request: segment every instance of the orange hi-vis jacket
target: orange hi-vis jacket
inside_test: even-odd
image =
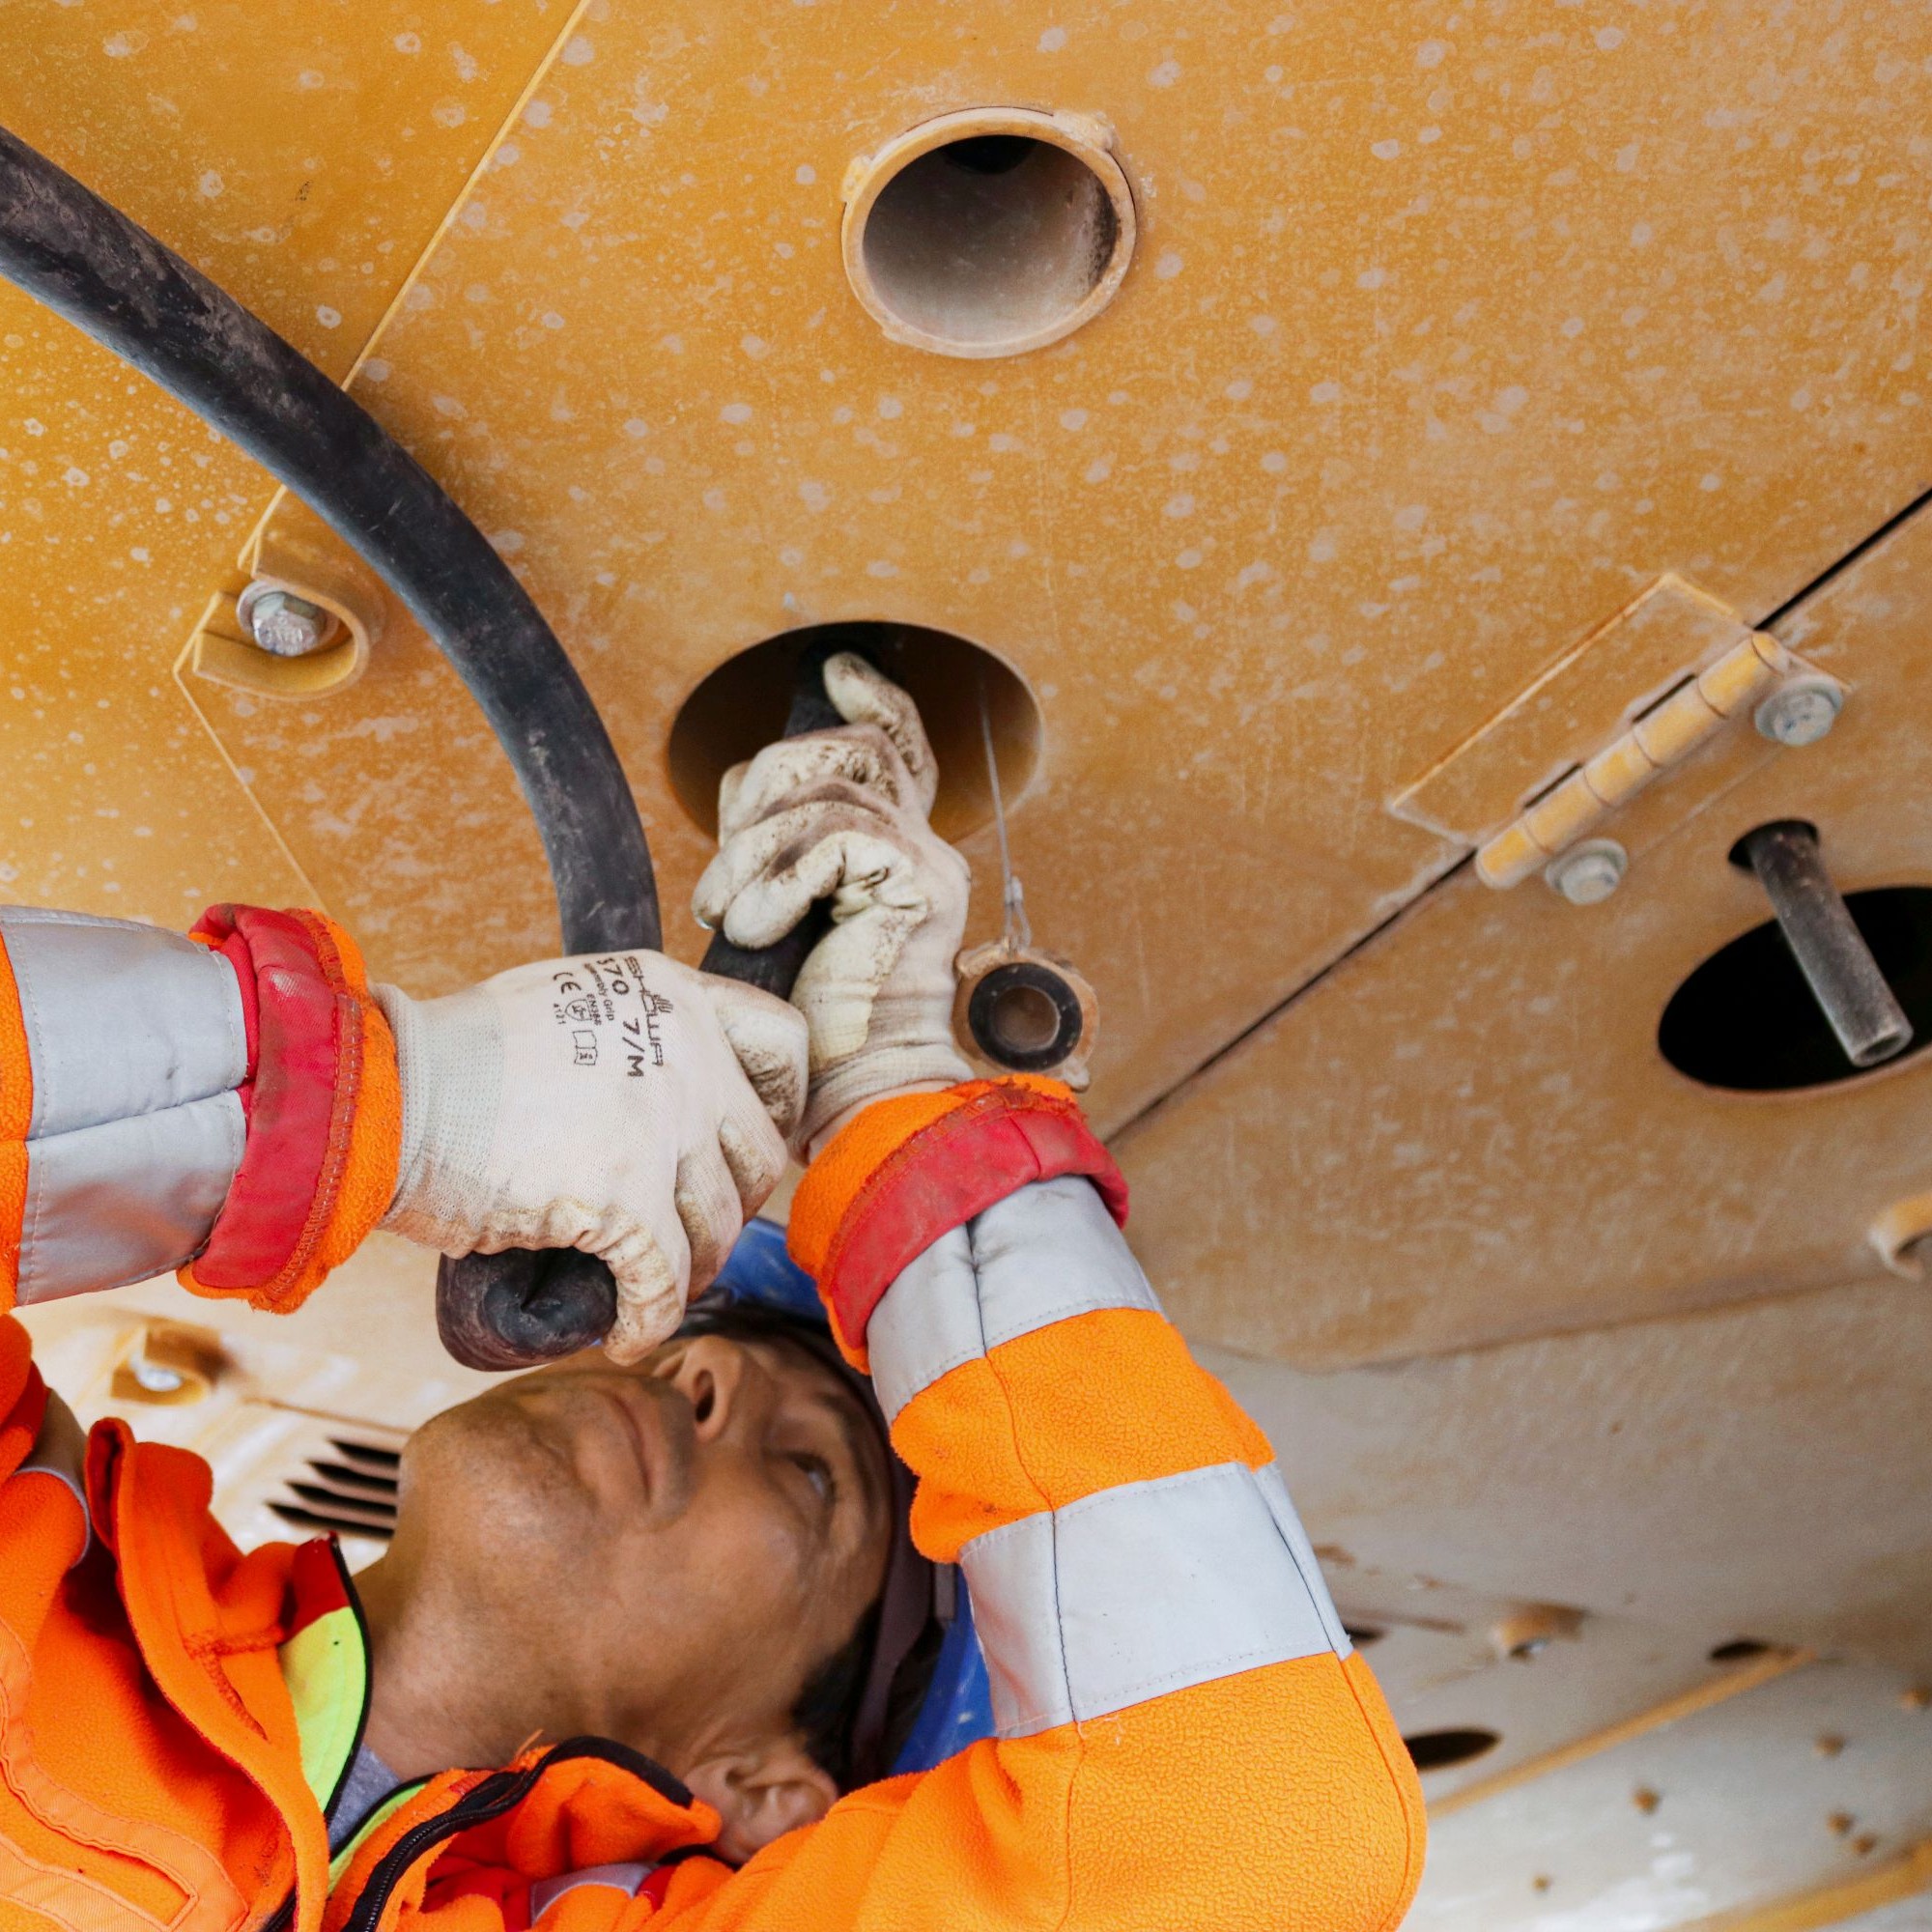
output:
[[[1042,1080],[981,1082],[870,1107],[813,1163],[793,1205],[792,1252],[820,1284],[840,1346],[871,1373],[898,1450],[919,1477],[912,1528],[922,1549],[963,1570],[988,1663],[998,1732],[929,1772],[865,1786],[735,1871],[707,1852],[718,1819],[667,1772],[618,1744],[588,1738],[536,1745],[511,1765],[457,1768],[389,1794],[329,1858],[331,1817],[357,1745],[368,1669],[354,1590],[328,1540],[240,1552],[210,1516],[207,1466],[104,1421],[86,1437],[40,1378],[10,1307],[178,1269],[190,1289],[293,1307],[378,1223],[393,1189],[399,1131],[395,1050],[348,937],[318,915],[220,907],[187,940],[148,927],[0,908],[0,1932],[217,1932],[260,1925],[289,1932],[922,1932],[1180,1928],[1195,1932],[1390,1932],[1413,1897],[1425,1835],[1414,1774],[1370,1672],[1350,1648],[1264,1437],[1168,1325],[1118,1230],[1125,1189],[1066,1091]]]

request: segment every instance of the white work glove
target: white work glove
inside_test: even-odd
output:
[[[402,1088],[402,1149],[396,1195],[382,1226],[452,1255],[573,1247],[602,1256],[616,1276],[619,1311],[605,1349],[616,1361],[634,1361],[667,1338],[682,1318],[687,1298],[714,1277],[745,1222],[781,1178],[806,1092],[806,1038],[800,1016],[782,1001],[642,950],[542,962],[514,969],[458,994],[420,1003],[388,985],[372,988],[395,1035]]]
[[[859,1107],[892,1093],[947,1087],[972,1076],[952,1042],[954,963],[963,934],[971,880],[965,861],[932,832],[927,817],[937,785],[936,762],[909,696],[855,654],[838,653],[824,666],[825,690],[848,725],[778,742],[725,774],[720,788],[721,849],[698,882],[693,900],[696,918],[742,947],[766,948],[797,924],[816,899],[832,895],[834,926],[809,955],[790,996],[810,1026],[810,1086],[800,1138],[814,1152]]]

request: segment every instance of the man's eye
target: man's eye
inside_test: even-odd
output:
[[[794,1464],[804,1470],[825,1500],[830,1501],[836,1493],[836,1482],[830,1464],[818,1455],[801,1452],[793,1454],[790,1459]]]

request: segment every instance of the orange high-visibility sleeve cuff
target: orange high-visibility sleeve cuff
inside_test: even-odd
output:
[[[1134,1308],[1084,1313],[1020,1336],[954,1367],[907,1405],[893,1425],[893,1444],[912,1467],[926,1472],[912,1508],[913,1541],[933,1561],[953,1562],[972,1538],[1044,1509],[1060,1509],[1113,1487],[1157,1480],[1235,1460],[1260,1470],[1274,1460],[1270,1442],[1212,1377],[1198,1367],[1179,1332],[1157,1314]],[[1160,1392],[1159,1403],[1122,1401],[1123,1388]]]
[[[241,982],[249,1041],[249,1076],[242,1092],[249,1127],[242,1160],[203,1253],[178,1275],[184,1285],[203,1295],[243,1298],[258,1307],[283,1312],[298,1306],[380,1221],[393,1196],[401,1143],[400,1085],[393,1036],[368,989],[363,961],[347,931],[314,912],[219,906],[206,914],[191,935],[229,958]]]
[[[8,1315],[0,1314],[0,1482],[15,1470],[31,1451],[41,1430],[48,1396],[31,1357],[31,1341],[23,1326]]]
[[[1033,1181],[1069,1175],[1091,1178],[1119,1224],[1126,1220],[1126,1185],[1111,1156],[1089,1127],[1069,1090],[1060,1083],[1024,1075],[997,1081],[973,1080],[943,1093],[899,1095],[867,1108],[846,1125],[810,1168],[794,1199],[788,1238],[792,1258],[817,1281],[841,1350],[863,1368],[867,1326],[875,1308],[902,1269],[935,1240]]]

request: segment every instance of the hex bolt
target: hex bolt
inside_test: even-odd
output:
[[[1799,821],[1776,821],[1754,829],[1739,844],[1771,901],[1784,937],[1812,994],[1853,1066],[1873,1067],[1902,1051],[1912,1039],[1912,1027],[1825,867],[1814,828]]]
[[[1546,882],[1571,904],[1584,906],[1599,903],[1612,895],[1621,884],[1630,864],[1626,850],[1616,840],[1602,838],[1585,840],[1552,860],[1545,871]]]
[[[1790,749],[1816,743],[1833,729],[1843,704],[1843,690],[1834,680],[1821,675],[1802,673],[1789,678],[1762,700],[1754,714],[1755,727],[1762,735]]]
[[[298,658],[314,653],[326,643],[335,621],[327,610],[292,592],[272,587],[248,598],[241,614],[255,642],[267,652],[281,658]]]

